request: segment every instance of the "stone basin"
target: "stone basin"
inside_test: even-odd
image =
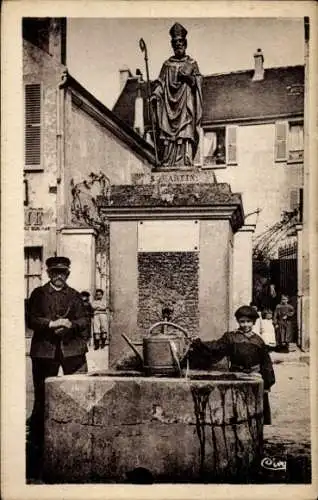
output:
[[[51,483],[69,483],[172,482],[243,482],[262,454],[263,421],[263,382],[258,376],[235,373],[190,371],[187,378],[147,377],[138,372],[105,371],[96,373],[49,378],[46,383],[45,434],[45,452],[44,475],[45,481]]]

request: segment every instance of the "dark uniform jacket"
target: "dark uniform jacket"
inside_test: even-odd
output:
[[[30,356],[33,358],[54,358],[58,344],[60,346],[64,357],[68,357],[82,355],[87,352],[87,340],[90,334],[88,330],[87,314],[83,302],[79,293],[75,290],[67,285],[60,291],[56,290],[48,283],[43,286],[34,289],[30,297],[28,311],[28,325],[34,332],[31,344]],[[71,329],[65,329],[65,333],[60,336],[55,334],[53,329],[49,328],[49,322],[60,318],[68,318],[72,323]]]

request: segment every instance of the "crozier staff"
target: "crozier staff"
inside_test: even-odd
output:
[[[29,422],[31,438],[33,442],[41,446],[43,441],[44,423],[44,410],[45,378],[57,375],[61,365],[64,374],[70,374],[87,372],[86,354],[87,350],[87,341],[90,335],[87,318],[87,314],[80,293],[66,284],[67,279],[70,273],[70,260],[66,257],[50,257],[46,262],[48,275],[50,279],[45,285],[35,288],[30,296],[28,312],[28,325],[34,331],[32,339],[30,355],[32,362],[32,369],[35,401],[32,414]]]
[[[159,132],[159,147],[160,161],[163,166],[192,166],[199,142],[199,132],[202,115],[202,94],[201,90],[202,78],[196,61],[186,54],[187,42],[187,31],[180,23],[175,23],[170,30],[171,44],[175,54],[164,62],[158,78],[155,82],[151,102],[154,107],[157,125]]]

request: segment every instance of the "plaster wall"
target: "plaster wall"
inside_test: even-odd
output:
[[[298,164],[274,161],[275,129],[275,123],[243,126],[237,127],[237,152],[238,164],[215,170],[218,182],[228,182],[233,192],[238,192],[242,193],[243,204],[245,215],[259,208],[263,209],[258,220],[255,234],[260,233],[281,219],[282,210],[290,210],[290,189],[300,189],[303,184],[303,164]]]
[[[59,254],[67,256],[71,259],[71,272],[68,281],[69,285],[79,291],[87,290],[91,293],[94,291],[95,283],[94,279],[95,275],[95,238],[94,231],[90,229],[63,229],[61,234]]]

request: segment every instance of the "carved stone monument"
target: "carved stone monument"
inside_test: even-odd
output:
[[[175,54],[164,62],[150,99],[154,109],[157,133],[156,141],[158,146],[159,161],[162,166],[169,167],[192,166],[199,142],[199,135],[202,113],[202,96],[201,87],[202,81],[197,62],[186,53],[187,43],[187,31],[180,23],[175,23],[170,30],[171,44]]]

